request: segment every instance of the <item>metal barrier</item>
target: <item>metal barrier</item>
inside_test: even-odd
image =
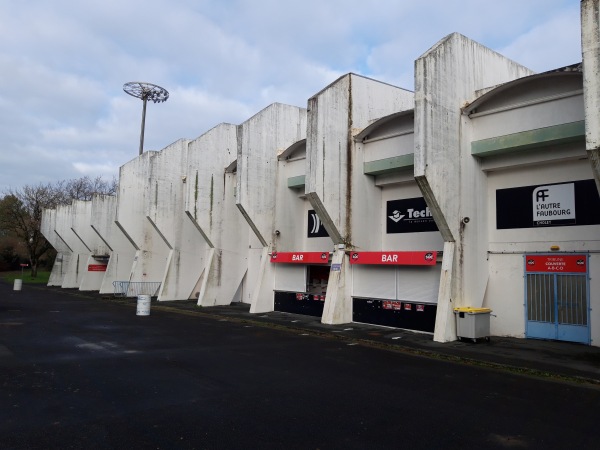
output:
[[[154,297],[156,296],[161,285],[161,282],[142,282],[120,281],[113,281],[114,293],[114,297],[136,297],[139,295],[149,295]]]

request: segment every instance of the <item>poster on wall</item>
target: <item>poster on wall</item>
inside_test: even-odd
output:
[[[563,226],[588,225],[600,224],[600,199],[594,180],[582,180],[565,183],[559,183],[543,185],[536,185],[496,190],[496,221],[497,229],[506,229]]]
[[[307,238],[324,237],[329,237],[327,231],[323,225],[320,219],[314,210],[309,210],[308,215]]]
[[[388,234],[397,233],[411,233],[420,232],[439,231],[430,210],[423,197],[413,198],[387,201],[386,216],[386,231]]]

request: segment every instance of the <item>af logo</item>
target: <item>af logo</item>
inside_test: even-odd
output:
[[[353,253],[351,257],[354,261],[358,260],[359,257],[358,253]]]
[[[534,265],[535,263],[536,262],[532,259],[528,259],[527,262],[528,265]]]
[[[277,252],[273,252],[271,256],[272,260],[276,260],[277,258]]]
[[[581,266],[585,265],[585,261],[582,259],[578,259],[576,262],[576,264]]]
[[[405,215],[402,215],[398,210],[394,210],[391,216],[388,216],[390,219],[396,223],[397,223],[405,217]]]
[[[328,254],[326,253],[322,253],[321,255],[321,259],[324,260],[328,259]]]
[[[428,261],[432,261],[433,259],[433,253],[426,253],[425,256],[425,260]]]

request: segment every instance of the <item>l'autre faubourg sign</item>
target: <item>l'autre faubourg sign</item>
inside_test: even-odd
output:
[[[496,223],[498,229],[505,229],[562,226],[587,225],[600,224],[600,199],[594,180],[581,180],[572,182],[527,186],[496,190]]]

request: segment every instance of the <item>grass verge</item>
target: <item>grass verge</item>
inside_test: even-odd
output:
[[[24,284],[42,284],[46,285],[48,282],[50,274],[50,271],[43,271],[39,270],[36,278],[32,278],[30,270],[24,270],[23,272],[19,271],[10,271],[0,272],[0,278],[4,281],[13,284],[15,279],[22,279]]]

